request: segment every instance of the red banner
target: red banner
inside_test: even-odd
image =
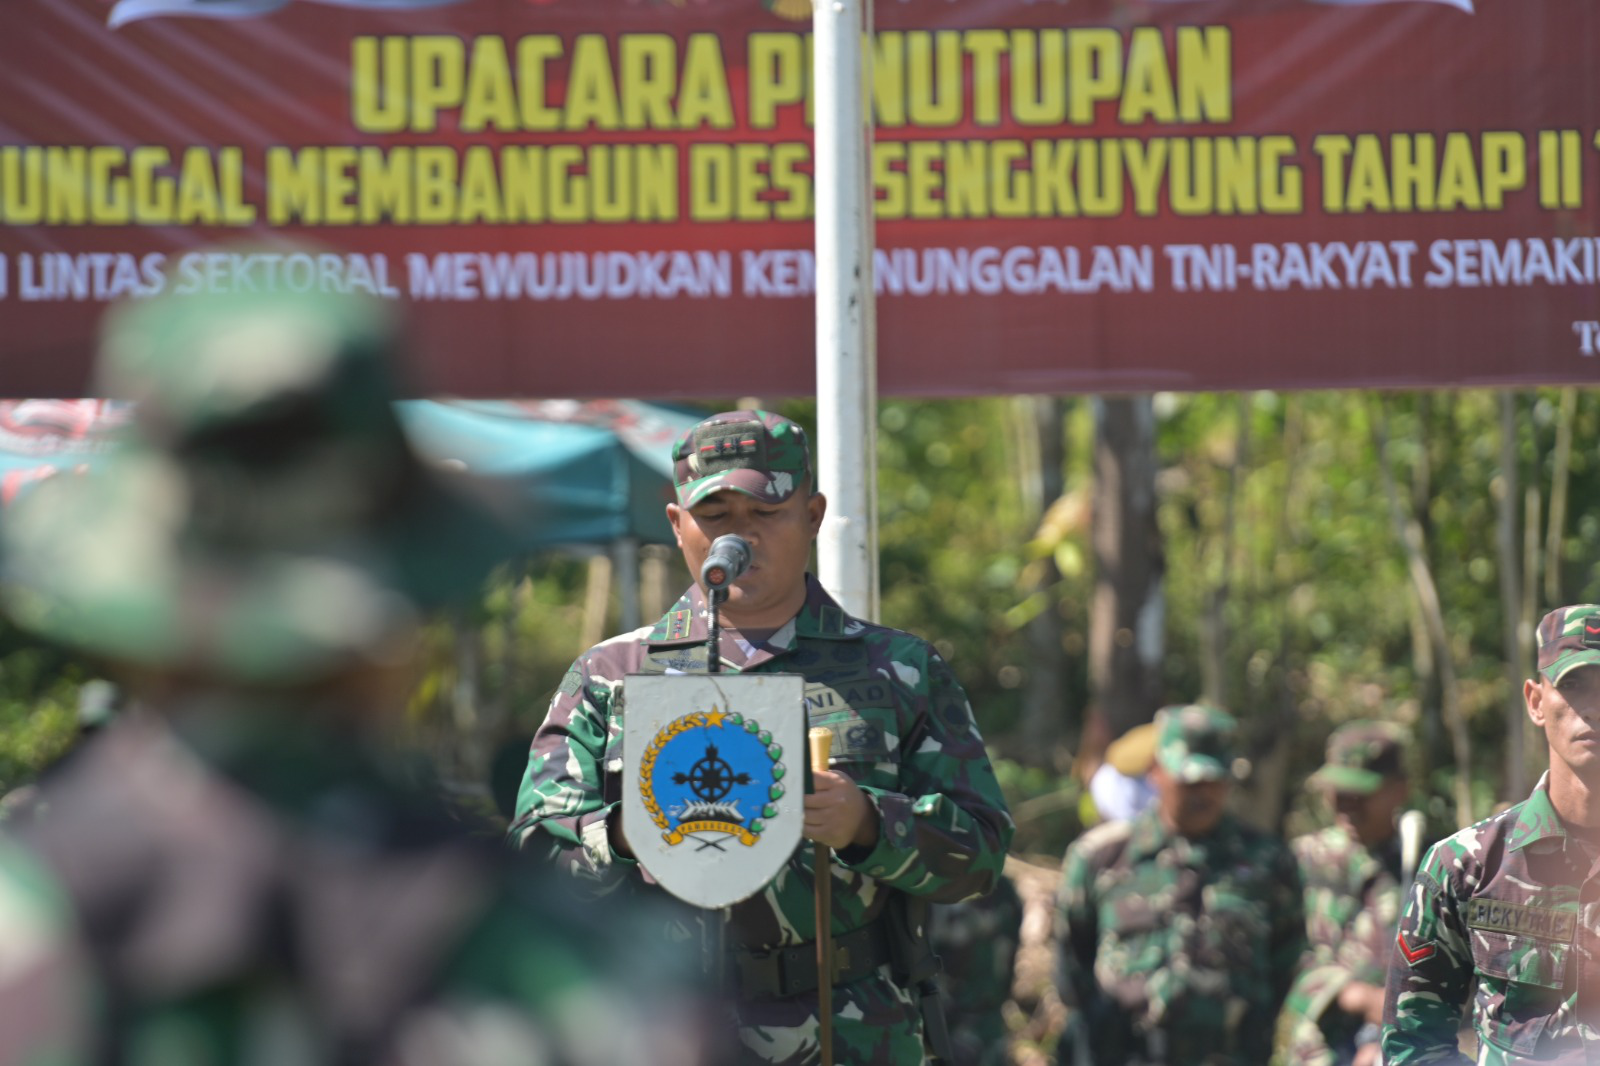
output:
[[[425,390],[475,395],[777,395],[810,393],[814,383],[809,1],[771,0],[11,0],[0,58],[0,391],[12,396],[81,394],[96,322],[106,302],[160,291],[315,285],[374,291],[405,306]],[[1600,18],[1590,0],[878,0],[872,50],[880,391],[904,394],[1500,384],[1592,381],[1600,342],[1600,241],[1595,234],[1600,119],[1592,53]]]

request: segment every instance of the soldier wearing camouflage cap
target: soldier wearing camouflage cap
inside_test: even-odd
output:
[[[1398,921],[1404,874],[1397,816],[1408,795],[1402,729],[1389,722],[1353,721],[1338,728],[1328,737],[1325,765],[1309,778],[1308,786],[1323,792],[1334,815],[1334,824],[1292,842],[1304,879],[1309,950],[1286,1004],[1285,1018],[1289,1031],[1286,1061],[1302,1066],[1366,1066],[1378,1062],[1378,1040],[1389,954]]]
[[[593,1064],[695,1061],[676,1039],[645,1039],[655,1021],[633,976],[657,970],[632,942],[626,971],[614,935],[550,882],[511,877],[501,850],[465,837],[458,820],[415,782],[415,765],[386,756],[383,736],[404,705],[425,612],[471,593],[512,543],[480,491],[423,463],[409,446],[393,411],[393,328],[381,306],[332,294],[264,291],[206,298],[166,293],[112,315],[97,365],[97,392],[136,403],[128,435],[97,471],[51,479],[11,506],[0,526],[0,603],[17,624],[101,661],[130,694],[130,709],[88,741],[71,766],[44,786],[48,812],[0,850],[0,1064],[167,1066],[204,1063],[461,1064],[533,1060]]]
[[[834,1060],[841,1064],[921,1063],[925,1054],[920,1012],[889,931],[913,900],[954,902],[983,894],[996,885],[1013,828],[966,697],[947,663],[923,639],[849,616],[806,570],[827,503],[815,487],[805,433],[795,422],[770,413],[746,409],[711,416],[687,431],[673,449],[677,498],[666,510],[690,573],[699,575],[713,540],[736,533],[750,544],[753,565],[734,582],[722,612],[721,670],[803,674],[810,722],[834,732],[830,771],[815,774],[815,793],[805,796],[804,836],[834,848],[832,929],[840,970],[832,991]],[[636,828],[622,824],[619,692],[628,674],[704,671],[707,654],[707,594],[695,583],[658,622],[591,648],[571,666],[533,743],[511,836],[524,850],[556,860],[600,897],[651,890],[627,842]],[[797,1066],[820,1061],[813,847],[801,846],[766,890],[732,907],[726,968],[746,1061]]]
[[[1280,839],[1248,827],[1225,809],[1235,762],[1235,721],[1225,711],[1205,705],[1167,707],[1157,714],[1156,806],[1128,822],[1105,823],[1088,831],[1066,850],[1057,916],[1062,971],[1058,985],[1071,1013],[1058,1058],[1067,1066],[1261,1064],[1270,1058],[1275,1020],[1306,941],[1299,879],[1292,854]]]
[[[1600,754],[1600,630],[1600,605],[1581,604],[1550,611],[1538,626],[1537,675],[1522,686],[1527,715],[1548,741],[1549,767],[1527,799],[1432,846],[1408,891],[1389,965],[1382,1047],[1388,1066],[1471,1062],[1458,1051],[1457,1032],[1463,1010],[1470,1004],[1480,1066],[1520,1063],[1593,1063],[1600,1054]]]

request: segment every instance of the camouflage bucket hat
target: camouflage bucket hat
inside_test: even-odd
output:
[[[425,466],[408,444],[392,406],[394,334],[377,301],[328,293],[256,292],[204,297],[169,294],[124,306],[109,315],[96,368],[98,394],[134,401],[133,417],[114,451],[91,474],[55,476],[12,504],[0,525],[0,604],[24,629],[103,658],[239,683],[277,686],[313,679],[354,661],[389,656],[420,614],[477,588],[492,564],[510,553],[511,540],[481,482]]]
[[[801,426],[784,417],[760,410],[740,410],[713,415],[690,428],[674,445],[672,455],[678,503],[688,509],[718,491],[734,490],[770,503],[783,503],[812,475],[807,437]]]
[[[1600,605],[1582,604],[1559,608],[1546,614],[1537,628],[1538,653],[1537,663],[1540,673],[1553,684],[1557,684],[1572,670],[1582,666],[1600,664]]]
[[[1235,756],[1234,739],[1236,724],[1232,716],[1218,708],[1199,704],[1166,707],[1158,712],[1154,722],[1157,730],[1156,761],[1177,780],[1184,783],[1221,780],[1230,777]]]
[[[1389,723],[1373,721],[1355,721],[1340,727],[1331,734],[1327,742],[1325,764],[1307,782],[1314,787],[1325,787],[1341,792],[1368,794],[1375,792],[1385,781],[1403,776],[1403,742],[1400,730]]]

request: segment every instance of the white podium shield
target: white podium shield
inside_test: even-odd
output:
[[[769,674],[628,675],[621,688],[624,728],[622,819],[630,846],[645,869],[674,896],[705,909],[722,908],[757,893],[783,868],[802,838],[806,723],[803,679],[797,675]]]

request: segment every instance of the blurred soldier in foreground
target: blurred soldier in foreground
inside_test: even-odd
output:
[[[942,963],[938,983],[952,1042],[953,1062],[965,1066],[1001,1066],[1007,1059],[1007,1030],[1001,1009],[1010,997],[1023,917],[1023,903],[1011,879],[1002,875],[992,893],[974,900],[932,907],[931,933],[933,946]]]
[[[764,411],[716,414],[691,428],[673,447],[677,501],[666,507],[690,573],[699,576],[713,540],[732,533],[748,541],[753,562],[723,606],[722,670],[803,674],[810,724],[835,731],[830,770],[815,774],[815,793],[804,796],[804,837],[832,847],[832,926],[837,974],[832,992],[835,1061],[841,1064],[914,1066],[924,1061],[923,1005],[937,1005],[937,989],[916,976],[926,944],[924,902],[955,902],[986,893],[997,883],[1013,828],[966,697],[947,663],[921,638],[853,618],[806,572],[810,553],[827,505],[814,483],[806,436],[796,423]],[[592,647],[573,664],[534,740],[511,834],[521,848],[559,863],[597,896],[627,895],[650,884],[628,841],[653,827],[623,825],[620,801],[624,763],[619,695],[628,674],[704,672],[708,664],[706,591],[696,582],[658,623]],[[796,1066],[820,1061],[813,848],[801,846],[765,890],[731,907],[727,957],[712,964],[726,973],[745,1061]]]
[[[166,296],[122,309],[109,328],[97,370],[100,393],[137,402],[131,433],[100,472],[55,478],[9,509],[1,532],[3,606],[18,624],[102,660],[132,696],[132,709],[94,738],[44,790],[49,811],[0,854],[0,1064],[183,1066],[210,1064],[436,1064],[685,1062],[669,1028],[644,1041],[637,997],[609,965],[617,944],[563,896],[507,876],[498,851],[471,842],[376,746],[409,693],[422,611],[472,591],[509,543],[482,503],[413,456],[392,410],[389,325],[376,306],[330,295],[251,294],[207,299]]]
[[[1387,966],[1399,916],[1403,874],[1397,816],[1407,797],[1400,729],[1386,722],[1357,721],[1338,728],[1328,739],[1326,763],[1307,783],[1324,792],[1337,820],[1330,827],[1292,842],[1304,880],[1309,951],[1285,1008],[1291,1036],[1285,1061],[1300,1066],[1368,1066],[1376,1064]]]
[[[1549,742],[1549,768],[1527,800],[1451,836],[1429,849],[1409,890],[1389,966],[1382,1047],[1387,1066],[1471,1062],[1458,1051],[1458,1023],[1470,998],[1481,1066],[1521,1063],[1593,1064],[1600,1056],[1600,604],[1560,608],[1547,614],[1538,627],[1538,675],[1522,689],[1527,713]]]
[[[1259,1066],[1270,1058],[1276,1018],[1306,942],[1300,883],[1292,853],[1279,839],[1248,827],[1226,811],[1234,753],[1235,720],[1217,708],[1194,705],[1165,708],[1157,714],[1156,806],[1128,822],[1106,823],[1083,834],[1066,852],[1058,914],[1062,969],[1060,992],[1071,1014],[1060,1044],[1060,1060],[1068,1066],[1142,1064],[1181,1066]]]

